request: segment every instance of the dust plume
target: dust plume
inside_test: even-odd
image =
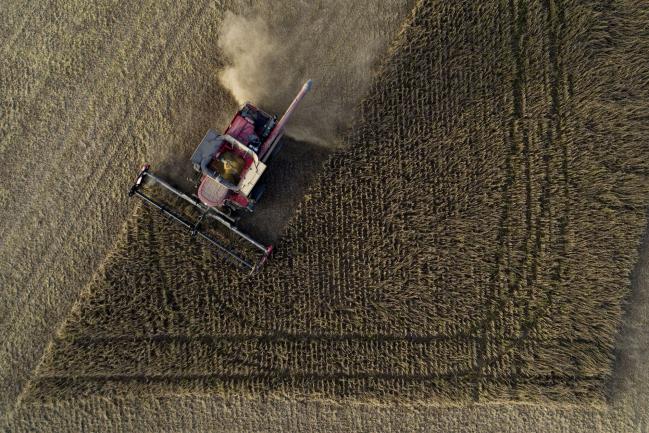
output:
[[[226,60],[226,67],[219,75],[220,81],[234,96],[240,104],[248,100],[274,114],[281,115],[307,79],[313,79],[313,87],[287,125],[287,134],[298,140],[311,142],[328,147],[340,147],[342,134],[346,130],[355,105],[360,101],[370,82],[377,59],[386,48],[387,42],[364,30],[363,23],[348,19],[339,7],[308,6],[292,13],[276,13],[273,17],[245,16],[227,12],[219,32],[219,47]]]

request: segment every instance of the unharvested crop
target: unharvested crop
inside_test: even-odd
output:
[[[359,109],[345,149],[332,156],[305,197],[264,273],[246,280],[155,214],[138,208],[107,262],[66,321],[31,386],[29,397],[37,400],[93,394],[233,393],[303,395],[370,400],[481,401],[499,400],[581,402],[602,401],[611,370],[615,336],[649,196],[646,129],[638,112],[647,98],[636,71],[642,66],[622,48],[615,52],[615,30],[605,24],[620,18],[594,4],[555,1],[553,2],[420,2]],[[629,77],[623,86],[609,78],[613,75]]]

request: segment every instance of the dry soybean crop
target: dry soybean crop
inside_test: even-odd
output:
[[[130,202],[127,222],[114,229],[116,241],[88,283],[74,289],[81,294],[53,338],[20,399],[30,404],[96,397],[195,395],[264,397],[374,403],[424,403],[509,402],[606,404],[614,369],[616,343],[647,217],[649,198],[649,152],[646,113],[649,99],[646,26],[649,10],[643,3],[557,0],[430,1],[417,1],[383,54],[360,103],[344,115],[351,119],[340,144],[329,150],[294,138],[291,149],[313,149],[312,178],[296,180],[295,200],[283,202],[281,230],[273,257],[260,274],[247,278],[202,244],[149,208]],[[218,84],[210,83],[211,106],[225,122],[236,104]],[[215,126],[206,115],[180,138],[200,138],[199,128]],[[282,168],[275,183],[291,184],[291,164]],[[178,71],[189,70],[178,53]],[[310,152],[292,153],[309,159]]]
[[[138,208],[105,267],[69,317],[33,384],[32,397],[44,399],[82,394],[147,393],[274,393],[362,399],[460,401],[504,400],[586,402],[601,401],[612,370],[612,349],[638,241],[644,228],[649,152],[634,134],[637,125],[619,110],[604,81],[608,66],[591,53],[610,42],[591,6],[560,2],[420,3],[397,39],[362,105],[343,149],[330,158],[300,204],[270,265],[258,276],[246,280],[212,257],[211,253],[147,209]]]

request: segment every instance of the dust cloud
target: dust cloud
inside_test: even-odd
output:
[[[222,85],[230,91],[239,103],[250,101],[273,114],[281,115],[307,79],[313,79],[312,90],[301,103],[285,130],[292,138],[331,148],[341,148],[343,134],[349,127],[354,108],[365,94],[381,56],[387,48],[389,31],[382,37],[377,37],[376,32],[369,31],[368,26],[376,26],[370,19],[359,15],[355,18],[344,13],[344,9],[329,1],[328,6],[310,6],[285,14],[280,11],[272,15],[239,15],[227,11],[220,29],[218,46],[226,60],[226,67],[218,74]]]

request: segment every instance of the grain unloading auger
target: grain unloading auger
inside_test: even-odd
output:
[[[279,150],[278,144],[283,134],[285,125],[299,103],[310,89],[313,81],[307,80],[280,120],[249,103],[245,104],[235,115],[222,136],[210,129],[192,155],[191,162],[200,179],[195,192],[187,193],[151,171],[148,163],[143,166],[129,192],[129,196],[139,197],[147,204],[160,211],[166,216],[188,230],[191,235],[200,237],[213,246],[219,255],[252,272],[259,270],[273,251],[273,245],[264,245],[236,226],[239,212],[245,211],[252,212],[264,191],[264,183],[260,181],[271,159]],[[195,221],[142,191],[146,184],[158,186],[191,204],[199,213]],[[206,230],[208,221],[215,222],[216,226],[224,228],[235,238],[249,244],[256,253],[255,259],[250,259],[224,241],[218,239]]]

